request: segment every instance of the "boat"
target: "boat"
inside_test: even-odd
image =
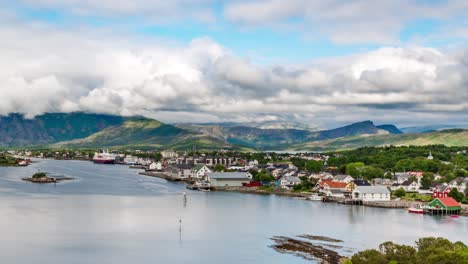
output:
[[[412,205],[409,209],[408,207],[408,212],[411,213],[422,214],[424,213],[424,209],[422,208],[420,204],[416,204]]]
[[[317,194],[313,194],[311,195],[307,197],[306,196],[306,200],[315,201],[322,201],[323,199],[323,197]]]
[[[112,154],[107,151],[103,151],[101,152],[96,152],[93,157],[93,161],[94,163],[103,164],[114,164],[115,162],[115,155]]]

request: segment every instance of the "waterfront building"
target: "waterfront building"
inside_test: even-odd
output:
[[[358,186],[352,191],[352,195],[353,199],[359,199],[365,202],[366,201],[390,201],[391,199],[391,192],[386,187],[382,186]]]
[[[193,177],[196,178],[201,178],[205,177],[207,173],[211,173],[212,171],[205,165],[196,165],[193,169]]]
[[[288,189],[292,188],[293,186],[301,183],[302,182],[299,177],[286,175],[284,176],[283,176],[277,181],[277,185],[283,188]]]
[[[432,214],[457,214],[461,211],[461,206],[456,200],[451,197],[445,197],[441,198],[436,198],[432,201],[428,203],[428,209],[427,211]]]
[[[214,172],[212,173],[207,173],[206,176],[206,181],[208,181],[209,182],[211,187],[215,188],[230,187],[241,187],[245,184],[249,184],[251,180],[251,176],[247,173],[243,172]]]
[[[169,177],[171,177],[175,179],[182,179],[193,178],[193,166],[192,166],[189,164],[177,164],[167,168],[166,173]]]
[[[149,165],[148,169],[152,171],[160,171],[162,170],[162,166],[161,162],[153,162]]]

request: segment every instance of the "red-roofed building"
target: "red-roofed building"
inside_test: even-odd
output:
[[[456,200],[451,197],[444,197],[442,198],[437,198],[432,201],[428,204],[429,206],[435,209],[439,209],[449,211],[458,211],[461,209],[461,205]]]
[[[327,196],[342,197],[344,197],[344,191],[348,183],[344,182],[334,182],[334,181],[330,179],[331,180],[324,180],[316,184],[316,189]]]
[[[321,190],[327,191],[331,189],[339,189],[344,190],[346,187],[347,183],[345,182],[335,182],[331,180],[325,180],[320,182],[319,182],[317,187]]]

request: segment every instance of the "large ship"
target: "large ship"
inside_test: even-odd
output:
[[[96,152],[93,157],[93,161],[94,163],[107,164],[114,164],[115,160],[115,155],[110,153],[107,151],[103,151],[101,152]]]

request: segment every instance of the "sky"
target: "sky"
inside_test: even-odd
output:
[[[260,122],[264,121],[297,122],[328,128],[365,120],[372,120],[377,124],[391,123],[403,126],[468,123],[468,0],[378,0],[287,0],[140,0],[126,1],[104,0],[0,0],[0,114],[23,113],[29,118],[48,112],[68,112],[79,111],[125,115],[145,115],[168,123],[185,122]]]

